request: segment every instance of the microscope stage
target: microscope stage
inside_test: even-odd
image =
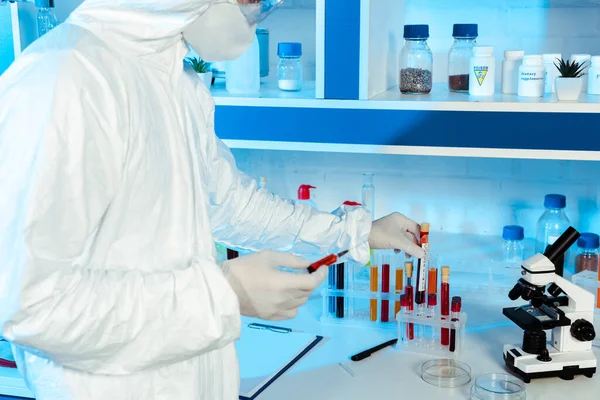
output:
[[[596,371],[597,361],[595,356],[592,350],[568,352],[553,352],[554,348],[550,346],[548,348],[552,360],[548,362],[542,362],[537,359],[538,355],[524,352],[520,346],[510,345],[504,345],[504,357],[506,365],[512,372],[528,383],[533,379],[549,377],[559,377],[565,380],[571,380],[577,375],[582,375],[591,378]]]

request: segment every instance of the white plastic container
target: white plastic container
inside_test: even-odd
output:
[[[571,62],[577,61],[577,62],[581,63],[585,63],[585,67],[583,71],[582,77],[581,77],[583,82],[582,85],[582,92],[587,92],[588,88],[588,74],[590,66],[591,55],[587,54],[575,54],[571,55]]]
[[[518,95],[522,97],[543,97],[544,94],[546,69],[543,64],[543,60],[542,55],[528,55],[523,57],[523,61],[519,69]]]
[[[543,54],[543,62],[545,69],[546,73],[545,78],[545,86],[544,93],[555,93],[555,85],[556,77],[560,76],[560,73],[554,63],[558,64],[558,61],[562,58],[562,54]]]
[[[600,95],[600,56],[592,56],[591,59],[591,66],[588,72],[588,94],[596,95]]]
[[[524,55],[524,51],[520,50],[508,50],[504,52],[504,59],[502,65],[502,94],[517,94],[518,90],[519,71],[518,70],[522,62],[522,59]]]
[[[226,90],[231,93],[236,94],[250,94],[259,92],[260,88],[260,52],[258,38],[255,36],[253,43],[248,50],[235,60],[226,63]]]
[[[473,96],[493,96],[495,92],[495,59],[493,55],[493,46],[480,46],[473,48],[473,56],[470,61],[469,76],[469,94]]]

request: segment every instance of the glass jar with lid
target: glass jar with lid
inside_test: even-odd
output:
[[[303,68],[301,60],[302,52],[302,44],[295,42],[283,42],[278,44],[278,55],[280,59],[278,66],[278,85],[280,90],[285,91],[299,91],[302,89],[303,81]]]
[[[433,55],[427,43],[429,36],[429,25],[404,25],[404,35],[405,43],[401,51],[400,58],[400,91],[405,94],[426,94],[430,92],[432,88]]]
[[[597,234],[591,233],[582,233],[577,242],[577,253],[575,265],[577,274],[583,271],[590,271],[594,272],[594,278],[598,269],[599,257],[600,238]]]
[[[448,67],[449,83],[449,90],[455,92],[468,92],[469,88],[469,74],[470,60],[473,55],[473,48],[477,45],[476,40],[478,36],[478,24],[454,24],[453,31],[454,42],[449,52],[449,63]]]

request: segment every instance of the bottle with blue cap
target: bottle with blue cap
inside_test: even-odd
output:
[[[508,268],[520,268],[524,257],[524,227],[517,225],[508,225],[503,227],[503,231],[502,236],[503,240],[502,249],[502,258]]]
[[[468,92],[469,88],[469,74],[470,60],[473,55],[473,48],[477,45],[476,40],[478,36],[478,24],[454,24],[453,31],[454,42],[449,52],[449,63],[448,67],[449,83],[449,90],[456,92]]]
[[[429,36],[429,25],[404,25],[404,35],[405,43],[401,51],[400,58],[400,91],[404,94],[425,94],[430,93],[432,86],[433,55],[427,43]]]
[[[594,272],[593,277],[594,279],[598,270],[599,257],[600,237],[599,235],[592,233],[582,233],[577,242],[577,254],[575,262],[575,272],[578,273],[585,271],[590,271]]]
[[[539,219],[537,223],[536,245],[535,249],[536,253],[544,253],[547,247],[555,242],[560,236],[570,225],[570,221],[565,212],[566,204],[566,196],[559,194],[546,194],[544,202],[545,211]]]
[[[303,68],[301,60],[302,52],[302,44],[295,42],[282,42],[278,44],[278,55],[280,59],[278,66],[278,85],[280,90],[285,91],[298,91],[302,90],[303,82]]]

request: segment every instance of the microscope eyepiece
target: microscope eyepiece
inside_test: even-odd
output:
[[[508,295],[509,299],[513,301],[514,301],[520,298],[523,288],[523,286],[518,282],[510,291]]]

